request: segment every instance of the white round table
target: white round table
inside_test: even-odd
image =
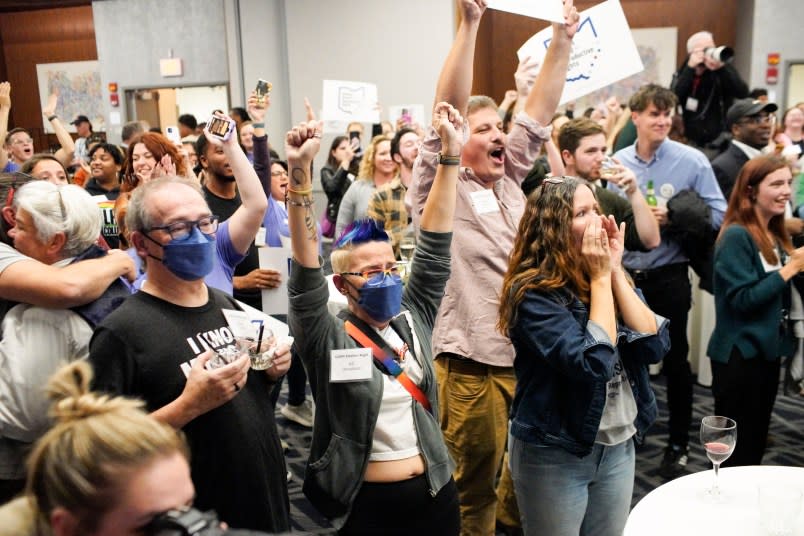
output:
[[[726,499],[721,504],[704,501],[703,494],[712,484],[713,470],[708,470],[678,478],[655,489],[643,498],[630,513],[623,536],[688,536],[721,534],[731,536],[759,536],[763,534],[760,524],[758,493],[759,486],[766,484],[796,488],[804,492],[804,468],[776,466],[750,466],[721,469],[719,473],[719,486]],[[802,509],[793,536],[804,536],[804,509]]]

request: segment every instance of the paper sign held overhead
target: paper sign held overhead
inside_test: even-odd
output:
[[[622,8],[618,0],[608,0],[581,13],[578,30],[574,38],[565,86],[559,104],[571,101],[642,71],[644,68]],[[552,37],[552,28],[549,27],[530,38],[517,52],[519,59],[530,57],[542,62]]]
[[[563,9],[563,4],[562,0],[489,0],[487,4],[489,8],[554,22],[564,22]]]
[[[379,123],[378,95],[376,85],[362,82],[331,80],[323,80],[322,119],[326,121],[342,121],[349,122],[354,121],[366,123]]]

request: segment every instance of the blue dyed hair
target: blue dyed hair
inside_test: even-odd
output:
[[[384,223],[379,220],[367,219],[356,220],[345,229],[333,246],[333,250],[340,249],[349,246],[356,246],[367,242],[376,241],[381,241],[388,242],[389,238],[384,229]]]

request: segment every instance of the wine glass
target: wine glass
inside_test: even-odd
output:
[[[705,493],[708,497],[716,501],[720,500],[721,494],[718,485],[718,472],[721,463],[729,458],[735,447],[737,438],[737,423],[732,419],[721,416],[706,416],[701,420],[700,436],[701,442],[704,446],[708,457],[713,464],[714,476],[712,487]]]
[[[414,253],[415,247],[415,242],[413,238],[408,236],[406,236],[401,239],[400,244],[400,253],[402,260],[404,260],[406,264],[409,264],[412,259]]]

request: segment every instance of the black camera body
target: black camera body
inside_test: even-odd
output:
[[[171,510],[155,518],[147,527],[145,533],[149,536],[217,536],[221,535],[234,536],[267,536],[268,533],[234,529],[222,529],[220,520],[214,511],[202,512],[194,508],[189,508],[184,510]]]

